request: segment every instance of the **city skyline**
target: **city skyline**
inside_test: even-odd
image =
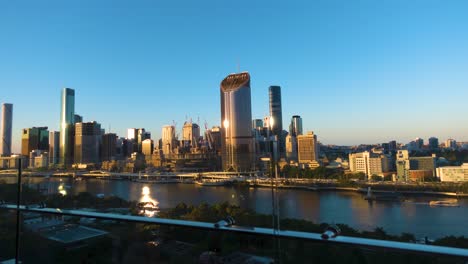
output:
[[[8,39],[0,53],[2,57],[0,86],[4,92],[0,103],[12,103],[15,107],[13,118],[13,152],[19,153],[21,129],[36,126],[47,126],[52,130],[59,130],[59,92],[66,86],[76,90],[76,112],[84,116],[85,122],[96,120],[104,128],[125,137],[127,128],[142,127],[153,133],[153,138],[160,138],[161,127],[176,120],[179,132],[186,116],[203,124],[206,120],[209,126],[219,125],[219,80],[231,72],[249,71],[252,77],[252,117],[260,119],[268,115],[268,87],[277,85],[282,87],[283,127],[293,114],[302,116],[304,133],[314,130],[323,144],[352,145],[362,143],[383,143],[393,139],[405,143],[417,137],[427,139],[434,135],[444,142],[448,137],[468,142],[468,126],[463,114],[468,84],[466,75],[468,58],[465,13],[467,3],[458,0],[448,3],[394,1],[376,6],[370,0],[358,3],[308,2],[283,5],[276,3],[253,3],[233,5],[215,2],[191,3],[182,11],[173,3],[156,4],[147,2],[137,7],[130,7],[116,0],[110,8],[106,4],[83,1],[79,4],[59,3],[52,9],[32,2],[27,8],[17,3],[6,3],[0,11],[0,22]],[[239,34],[246,42],[230,41]],[[244,14],[242,20],[235,14]]]

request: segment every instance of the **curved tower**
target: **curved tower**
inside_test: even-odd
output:
[[[221,83],[220,87],[221,95],[221,109],[222,137],[222,161],[224,170],[245,171],[251,171],[254,165],[254,147],[251,125],[252,121],[251,102],[250,76],[248,72],[228,75]]]

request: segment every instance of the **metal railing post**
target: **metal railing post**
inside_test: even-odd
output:
[[[20,156],[18,159],[18,170],[17,191],[17,199],[16,226],[16,244],[15,263],[17,264],[19,263],[20,251],[20,219],[21,215],[20,206],[21,202],[22,184],[21,180],[22,172],[22,159]]]

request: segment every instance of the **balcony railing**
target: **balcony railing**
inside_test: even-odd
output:
[[[349,261],[348,256],[354,258],[356,263],[368,263],[406,260],[408,264],[412,261],[430,261],[427,263],[468,263],[468,249],[381,240],[346,236],[336,233],[326,236],[322,233],[303,232],[251,226],[239,226],[222,219],[215,223],[182,220],[98,212],[75,209],[51,208],[21,204],[0,203],[0,213],[9,219],[3,228],[8,234],[0,234],[0,241],[3,236],[16,239],[14,249],[0,250],[0,262],[9,259],[15,263],[85,262],[104,263],[135,263],[135,259],[143,252],[149,257],[140,263],[152,263],[164,260],[169,263],[243,263],[255,258],[260,263],[331,263]],[[112,242],[83,242],[93,237],[107,237]],[[17,200],[21,202],[21,170],[18,170],[18,195]],[[152,248],[133,250],[143,242]],[[41,223],[34,223],[34,217],[44,218]],[[173,251],[180,248],[189,248],[182,253]],[[162,252],[161,255],[154,256],[146,252]],[[140,232],[141,236],[132,236],[133,232]],[[102,257],[98,254],[99,250],[110,253],[103,253]],[[86,254],[81,250],[87,246]],[[45,241],[55,241],[52,245]],[[100,249],[93,252],[92,248]],[[304,259],[306,255],[311,259]]]

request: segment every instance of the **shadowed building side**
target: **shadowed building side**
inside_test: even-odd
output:
[[[250,74],[246,72],[236,74],[230,74],[222,81],[220,86],[221,96],[221,108],[222,136],[222,161],[224,170],[245,171],[249,171],[253,169],[254,163],[254,152],[255,154],[251,124],[252,120],[251,103]]]

